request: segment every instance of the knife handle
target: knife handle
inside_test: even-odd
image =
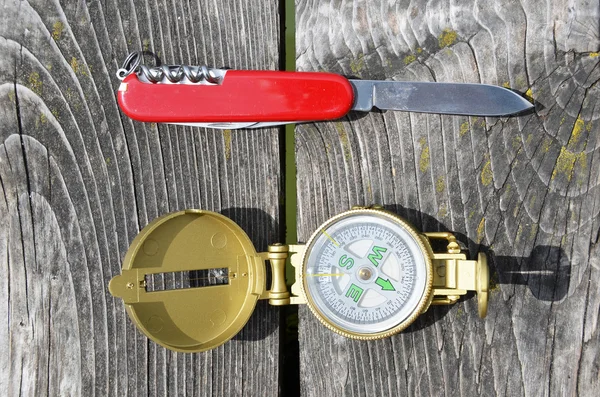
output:
[[[353,105],[354,97],[353,89],[348,80],[339,75],[329,73],[227,70],[220,84],[176,83],[155,83],[140,81],[136,74],[130,74],[122,82],[117,95],[119,105],[125,114],[133,119],[145,122],[172,123],[266,122],[295,122],[337,119],[347,114]]]

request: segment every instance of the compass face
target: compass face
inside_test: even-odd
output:
[[[410,226],[396,217],[381,211],[367,210],[354,210],[335,218],[327,223],[311,238],[304,261],[304,288],[311,308],[319,318],[336,331],[359,337],[399,331],[412,321],[411,314],[420,312],[431,291],[431,263],[422,240]]]

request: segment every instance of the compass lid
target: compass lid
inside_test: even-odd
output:
[[[228,218],[215,212],[200,210],[186,210],[165,215],[153,221],[142,230],[134,240],[124,258],[122,274],[114,277],[109,284],[109,290],[112,295],[123,299],[127,313],[141,331],[156,343],[173,350],[185,352],[201,352],[217,347],[232,338],[245,325],[253,311],[257,301],[265,289],[265,265],[247,235],[238,225]]]

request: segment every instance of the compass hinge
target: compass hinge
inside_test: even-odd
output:
[[[440,233],[423,233],[429,238],[435,238],[446,239],[448,242],[447,251],[443,253],[433,253],[433,271],[434,275],[433,284],[433,296],[432,305],[449,305],[455,303],[462,295],[466,295],[470,291],[475,291],[478,295],[479,313],[482,318],[487,313],[488,285],[489,280],[486,254],[480,253],[477,260],[467,260],[466,255],[461,253],[455,237],[450,233],[442,232]]]
[[[287,288],[285,280],[285,266],[289,253],[289,249],[287,245],[278,244],[274,244],[268,246],[268,251],[265,259],[270,262],[272,271],[272,277],[271,288],[266,292],[269,300],[269,304],[277,306],[286,305],[290,304],[290,294]]]
[[[291,295],[286,284],[286,262],[292,255],[292,265],[294,265],[294,256],[302,246],[292,246],[280,244],[274,244],[268,246],[268,252],[259,253],[262,259],[270,263],[272,272],[272,279],[270,288],[261,295],[260,299],[268,299],[270,304],[276,306],[305,303],[305,300],[296,295],[296,290],[293,285]]]
[[[478,262],[474,260],[467,260],[464,254],[434,254],[433,260],[434,272],[434,279],[433,283],[434,289],[444,290],[444,294],[450,291],[456,291],[451,295],[463,295],[470,291],[475,291],[477,288],[476,281]]]

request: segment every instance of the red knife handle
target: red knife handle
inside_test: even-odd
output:
[[[170,84],[143,82],[133,73],[123,80],[118,92],[118,102],[123,112],[133,119],[146,122],[174,123],[229,122],[278,122],[328,120],[340,118],[348,113],[353,104],[354,96],[353,88],[347,79],[339,75],[326,73],[269,71],[252,71],[228,70],[221,84],[208,85],[200,84]]]

